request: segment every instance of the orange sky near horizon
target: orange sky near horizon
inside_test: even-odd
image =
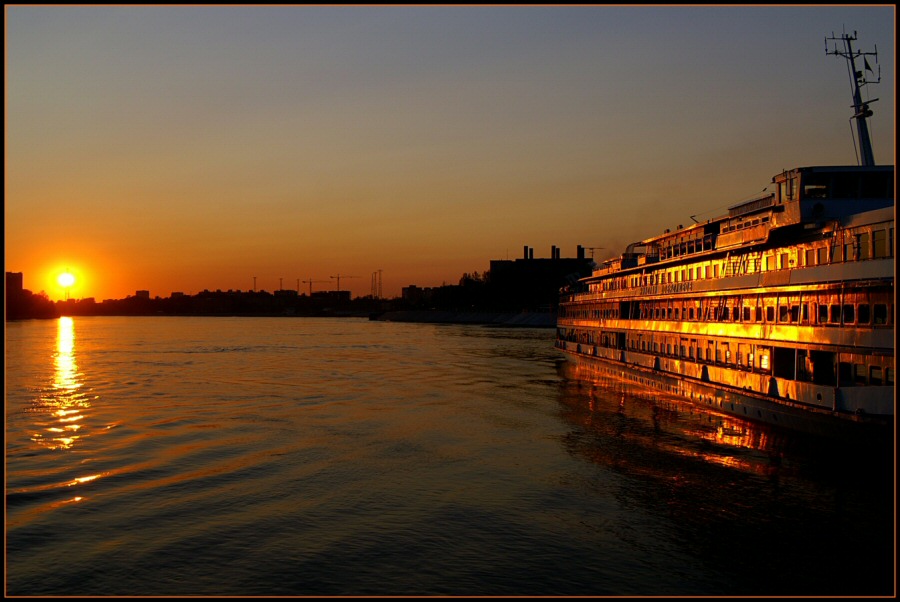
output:
[[[56,280],[67,269],[77,280],[68,292],[72,298],[119,299],[147,289],[153,297],[213,290],[288,289],[335,290],[337,274],[354,297],[369,294],[372,274],[380,270],[385,297],[399,296],[401,287],[456,283],[464,272],[486,271],[492,259],[517,259],[527,244],[538,257],[549,257],[553,245],[572,258],[577,246],[598,247],[597,260],[622,252],[629,243],[690,222],[690,215],[710,217],[759,192],[780,170],[805,165],[854,163],[848,74],[843,59],[824,55],[824,37],[845,27],[859,31],[860,50],[877,49],[883,82],[869,91],[879,98],[871,124],[877,162],[894,163],[894,10],[892,6],[752,7],[214,7],[7,6],[6,11],[6,271],[23,272],[25,288],[62,300],[67,292]]]

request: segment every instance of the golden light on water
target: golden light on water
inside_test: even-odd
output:
[[[68,392],[75,392],[81,385],[78,380],[78,373],[75,358],[75,343],[74,320],[70,317],[60,317],[58,323],[56,352],[54,356],[55,371],[54,388],[59,391]],[[63,407],[59,411],[64,415],[72,412]]]
[[[35,433],[33,440],[52,449],[69,449],[79,440],[78,431],[82,428],[80,423],[84,418],[83,411],[91,405],[81,391],[83,384],[76,361],[74,320],[70,317],[61,317],[58,321],[56,348],[53,356],[54,370],[53,380],[41,396],[40,405],[52,422],[42,424],[44,432]]]

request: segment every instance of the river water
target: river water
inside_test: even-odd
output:
[[[621,383],[582,381],[553,344],[553,329],[520,329],[303,318],[76,317],[6,324],[6,594],[15,596],[198,595],[889,595],[894,593],[894,443],[865,449],[771,430],[709,414]]]

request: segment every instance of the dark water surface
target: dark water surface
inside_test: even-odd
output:
[[[6,594],[11,595],[892,595],[894,591],[894,471],[892,446],[866,448],[814,441],[707,414],[622,384],[582,382],[553,345],[553,330],[370,322],[356,319],[250,318],[126,318],[92,317],[6,324]]]

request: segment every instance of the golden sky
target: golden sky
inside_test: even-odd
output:
[[[77,278],[71,297],[120,298],[148,289],[152,296],[215,290],[289,288],[335,289],[336,279],[355,296],[369,294],[372,273],[381,270],[385,297],[399,295],[401,286],[455,283],[463,272],[486,271],[491,259],[519,258],[526,244],[544,258],[555,244],[566,258],[575,255],[577,245],[599,247],[597,259],[621,252],[627,244],[700,216],[709,217],[762,190],[777,171],[802,165],[856,164],[850,126],[850,84],[844,59],[825,55],[825,36],[856,29],[860,50],[877,50],[883,82],[867,90],[877,101],[871,123],[876,162],[894,163],[894,10],[893,6],[709,7],[316,7],[6,6],[6,271],[24,272],[25,288],[59,299],[66,293],[55,280],[66,269]]]

